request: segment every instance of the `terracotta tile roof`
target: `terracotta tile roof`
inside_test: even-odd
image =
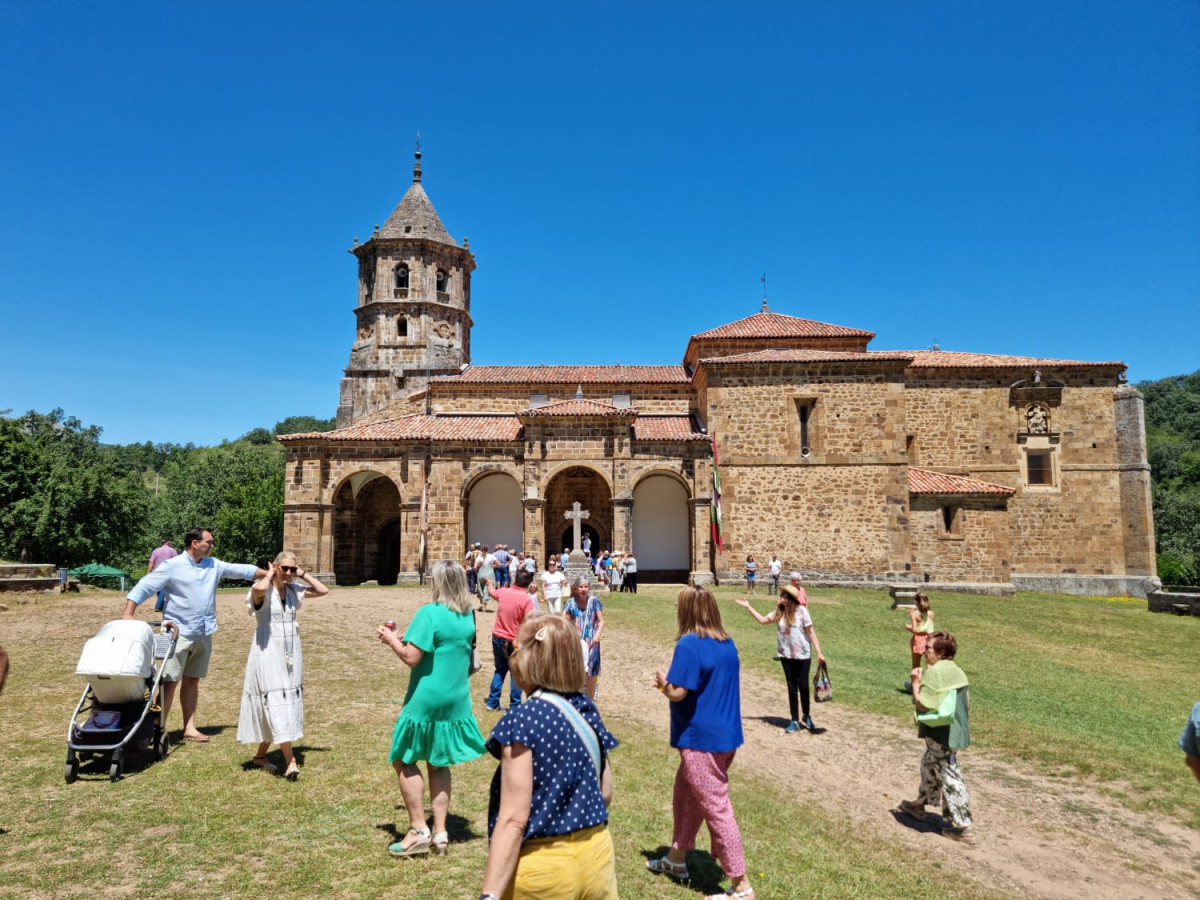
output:
[[[919,350],[910,352],[913,357],[912,368],[1022,368],[1045,367],[1112,367],[1127,368],[1124,363],[1117,361],[1096,362],[990,354],[935,350]]]
[[[360,441],[376,442],[410,440],[493,442],[510,442],[520,439],[522,425],[515,416],[432,416],[419,413],[368,424],[359,424],[329,432],[313,432],[280,436],[281,441],[355,442]]]
[[[910,494],[974,495],[1010,496],[1015,493],[1015,489],[1006,486],[980,481],[962,476],[944,474],[914,467],[908,467],[908,488]]]
[[[683,365],[592,365],[578,366],[556,365],[522,366],[498,366],[480,365],[470,366],[460,374],[436,376],[431,380],[438,383],[469,384],[623,384],[630,383],[687,384],[691,380]]]
[[[666,416],[640,416],[633,426],[634,440],[659,441],[699,441],[708,442],[709,438],[706,434],[699,432],[690,415],[670,415]]]
[[[577,398],[527,409],[517,414],[523,419],[529,418],[572,417],[612,417],[633,419],[638,415],[636,411],[628,407],[619,407],[586,399]]]
[[[913,358],[913,352],[886,351],[864,352],[815,350],[811,349],[767,349],[723,357],[705,358],[700,361],[707,366],[753,363],[809,363],[832,362],[861,363],[886,362],[909,363]]]
[[[873,332],[799,318],[769,311],[763,311],[740,320],[694,335],[693,340],[741,338],[769,338],[822,337],[839,338],[850,337],[870,339],[875,336]]]

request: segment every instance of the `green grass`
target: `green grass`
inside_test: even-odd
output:
[[[1032,764],[1040,773],[1085,779],[1133,809],[1178,812],[1190,827],[1200,828],[1195,786],[1176,743],[1192,705],[1200,698],[1197,670],[1200,619],[1148,614],[1144,601],[1083,598],[1023,593],[1011,599],[948,594],[931,594],[936,626],[954,633],[958,642],[957,660],[972,682],[972,747],[987,749],[1011,761]],[[887,715],[908,723],[912,701],[898,690],[910,666],[906,611],[892,610],[886,591],[814,589],[807,591],[816,631],[829,665],[837,703],[866,712]],[[725,623],[739,647],[743,668],[779,679],[774,628],[760,626],[732,600],[744,590],[722,586],[716,590]],[[674,598],[664,588],[648,588],[637,596],[614,594],[606,605],[649,640],[665,643],[675,636],[673,608],[649,600]],[[769,611],[773,600],[760,594],[752,601],[761,614]]]
[[[296,746],[305,770],[295,785],[245,767],[252,752],[234,739],[249,625],[242,616],[240,593],[223,592],[213,668],[201,691],[201,724],[215,736],[211,744],[178,746],[166,761],[132,769],[122,782],[110,783],[99,770],[68,786],[62,780],[66,725],[82,682],[72,674],[83,642],[120,608],[116,592],[90,590],[79,596],[53,596],[2,614],[0,640],[12,655],[14,672],[0,702],[0,756],[6,764],[0,797],[0,897],[200,896],[478,897],[486,856],[486,801],[495,764],[488,758],[454,768],[450,857],[393,861],[385,848],[407,824],[386,753],[408,673],[373,639],[373,625],[388,616],[405,621],[422,593],[341,588],[303,611],[307,736]],[[744,767],[735,771],[733,795],[759,897],[985,897],[998,895],[915,861],[901,842],[865,842],[849,823],[807,804],[789,802],[771,781],[778,773],[757,774]],[[622,898],[688,898],[719,888],[717,865],[702,851],[689,859],[696,880],[689,890],[645,872],[644,859],[664,849],[671,830],[670,796],[677,756],[667,746],[666,727],[648,728],[615,713],[608,720],[623,745],[614,753],[615,799],[611,822]],[[641,605],[670,609],[643,596],[635,602],[613,601],[624,618],[642,620]],[[476,713],[485,733],[496,717],[482,709],[486,680],[473,678]],[[601,698],[601,707],[618,703],[617,684],[609,681]],[[673,634],[663,633],[662,648],[667,659]]]

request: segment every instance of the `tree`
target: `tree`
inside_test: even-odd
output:
[[[336,419],[332,418],[326,419],[320,419],[309,416],[291,416],[275,424],[274,435],[283,435],[310,432],[327,432],[336,429]]]
[[[117,466],[99,450],[100,428],[86,425],[56,409],[46,416],[32,411],[17,419],[0,418],[0,554],[26,561],[72,567],[94,560],[121,561],[126,548],[140,539],[144,529],[145,497],[138,476]]]

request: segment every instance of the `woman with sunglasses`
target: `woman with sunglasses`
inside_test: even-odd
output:
[[[279,743],[286,764],[285,775],[292,782],[299,776],[299,766],[292,752],[292,743],[303,735],[302,655],[296,616],[306,596],[320,597],[328,594],[328,588],[316,577],[299,566],[293,553],[285,551],[278,554],[265,575],[253,584],[246,599],[249,614],[256,617],[257,625],[247,664],[237,735],[238,742],[259,744],[252,764],[275,775],[279,770],[265,758],[271,743]]]

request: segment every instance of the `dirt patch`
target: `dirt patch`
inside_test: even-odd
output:
[[[825,733],[785,735],[787,701],[782,675],[776,680],[742,672],[742,703],[745,740],[734,768],[773,771],[790,762],[804,778],[774,782],[779,789],[792,788],[795,798],[852,821],[865,840],[901,843],[911,851],[988,886],[1021,895],[1051,898],[1146,898],[1200,896],[1200,834],[1159,818],[1126,810],[1082,783],[1044,777],[971,749],[960,754],[979,843],[968,848],[940,836],[941,817],[931,814],[920,824],[894,811],[899,799],[915,797],[922,746],[913,729],[899,728],[892,720],[848,710],[833,703],[813,704],[813,719]],[[598,700],[606,719],[628,718],[665,728],[667,703],[653,687],[653,672],[670,664],[670,651],[625,634],[617,641],[610,621],[604,646],[604,677]],[[624,702],[615,710],[605,699],[617,697],[617,684]]]

